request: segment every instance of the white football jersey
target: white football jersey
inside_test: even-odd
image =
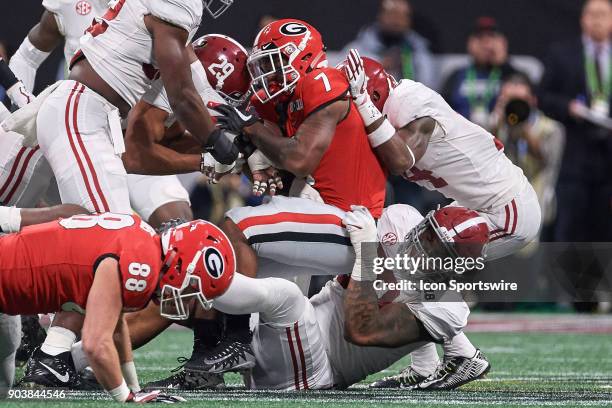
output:
[[[144,22],[144,16],[151,15],[186,30],[188,34],[187,45],[193,37],[200,24],[203,10],[202,0],[110,0],[109,10],[96,28],[81,38],[81,49],[94,69],[130,106],[134,106],[147,90],[157,75],[156,64],[153,54],[153,39]]]
[[[408,179],[430,190],[436,190],[461,205],[476,210],[486,210],[507,204],[519,193],[527,181],[521,169],[513,164],[504,154],[502,145],[488,132],[479,126],[471,122],[453,110],[439,94],[420,83],[409,80],[402,80],[397,88],[392,91],[385,104],[384,111],[393,126],[398,130],[418,118],[429,117],[435,119],[437,125],[427,147],[425,154],[406,175]]]
[[[79,40],[84,35],[86,30],[91,26],[94,19],[104,14],[108,8],[108,0],[43,0],[43,7],[47,10],[55,15],[55,19],[60,33],[64,36],[65,41],[64,52],[66,62],[68,65],[72,57],[79,48]]]
[[[209,83],[207,77],[204,67],[198,59],[191,64],[192,77],[195,87],[206,106],[209,102],[226,103],[222,97],[215,91]],[[142,99],[149,104],[161,109],[169,113],[165,123],[165,127],[169,127],[177,120],[172,110],[168,97],[161,79],[156,79],[149,90],[145,94]],[[219,112],[209,109],[210,116],[218,116]]]

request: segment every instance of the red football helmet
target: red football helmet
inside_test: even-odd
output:
[[[418,255],[433,257],[469,257],[473,258],[484,257],[486,247],[489,241],[489,230],[486,220],[475,211],[462,207],[447,206],[429,213],[421,223],[414,228],[406,238],[405,241],[413,245]]]
[[[382,112],[385,103],[392,90],[399,84],[391,74],[387,73],[382,64],[375,60],[367,57],[362,57],[365,73],[368,78],[367,87],[367,91],[374,105]]]
[[[226,101],[229,105],[236,106],[241,105],[248,98],[250,79],[246,67],[247,63],[248,53],[242,45],[233,39],[227,36],[218,34],[210,34],[199,38],[193,42],[193,48],[195,53],[205,69],[209,83]]]
[[[253,50],[248,62],[248,69],[252,79],[251,86],[253,91],[259,100],[264,103],[284,93],[290,94],[301,77],[316,68],[327,66],[327,58],[322,38],[319,32],[311,25],[303,21],[295,19],[282,19],[269,24],[260,31],[255,40]]]
[[[162,234],[162,246],[165,256],[159,288],[161,289],[160,314],[164,317],[175,320],[186,320],[189,316],[189,311],[184,302],[194,297],[199,301],[203,308],[208,309],[212,308],[212,300],[225,292],[229,286],[235,273],[236,261],[234,250],[226,235],[216,226],[208,222],[200,220],[195,220],[171,228]]]
[[[211,17],[215,19],[222,15],[233,3],[234,0],[203,0],[203,6],[206,11],[211,15]]]

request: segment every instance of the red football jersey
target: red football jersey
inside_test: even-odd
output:
[[[162,264],[160,239],[151,228],[137,216],[107,213],[99,215],[83,215],[25,228],[19,233],[0,237],[0,312],[13,315],[57,312],[63,310],[79,311],[85,309],[89,292],[93,282],[95,271],[100,262],[109,257],[118,260],[122,287],[123,311],[132,311],[144,308],[157,288]]]
[[[381,216],[385,198],[386,173],[370,146],[362,119],[356,107],[352,102],[346,117],[338,124],[332,141],[313,174],[314,188],[318,191],[325,203],[335,206],[347,212],[351,205],[362,205],[368,208],[376,219]],[[285,132],[288,137],[294,136],[300,126],[308,116],[336,101],[348,98],[349,85],[343,73],[333,68],[320,68],[314,70],[300,79],[287,106],[287,119],[285,125]]]

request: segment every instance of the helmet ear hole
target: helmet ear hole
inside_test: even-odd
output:
[[[378,102],[381,98],[380,93],[378,91],[374,90],[372,93],[371,98],[373,102]]]

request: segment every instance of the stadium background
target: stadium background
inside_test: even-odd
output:
[[[481,15],[490,15],[496,18],[509,39],[511,53],[543,57],[551,43],[576,37],[580,31],[578,22],[582,2],[574,0],[515,0],[511,1],[491,0],[450,1],[445,0],[413,0],[415,15],[414,23],[416,31],[430,40],[434,53],[465,53],[465,39],[473,25],[475,18]],[[258,1],[238,0],[221,19],[215,21],[205,16],[201,33],[212,32],[227,33],[246,45],[252,44],[260,16],[267,15],[282,17],[293,17],[303,19],[315,25],[322,33],[330,50],[338,50],[354,38],[360,28],[371,22],[377,11],[379,2],[375,0],[321,0],[295,1],[273,0]],[[11,3],[9,8],[0,14],[0,40],[7,43],[10,54],[17,48],[28,31],[38,20],[43,10],[40,0],[23,0]],[[44,64],[37,79],[37,87],[53,82],[63,54],[57,49]]]

